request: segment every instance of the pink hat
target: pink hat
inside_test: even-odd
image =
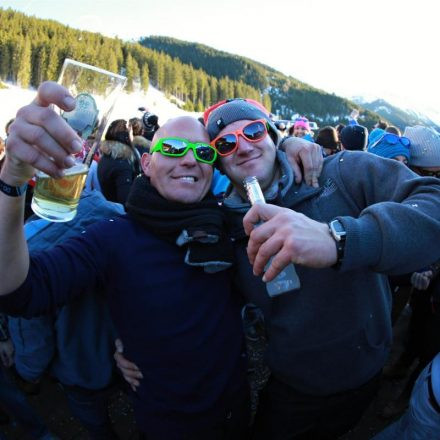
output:
[[[305,128],[306,130],[310,131],[310,127],[308,119],[304,117],[301,117],[296,119],[294,124],[294,128],[301,127]]]

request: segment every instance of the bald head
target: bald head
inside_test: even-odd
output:
[[[160,138],[169,137],[178,137],[186,139],[193,142],[204,142],[209,143],[209,136],[204,126],[195,118],[188,116],[181,116],[169,120],[157,130],[153,138],[152,143],[153,147]]]
[[[203,163],[197,160],[193,149],[188,147],[183,155],[173,157],[163,153],[162,150],[143,155],[141,161],[142,168],[146,176],[150,178],[151,185],[155,187],[161,196],[170,201],[185,203],[198,203],[205,197],[209,190],[213,173],[213,166],[207,163]],[[167,138],[178,138],[185,139],[191,143],[209,143],[209,137],[203,125],[197,120],[191,117],[185,116],[169,120],[154,134],[151,152],[160,139]]]

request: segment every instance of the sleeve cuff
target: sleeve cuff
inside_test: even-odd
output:
[[[372,215],[364,215],[358,218],[348,217],[336,217],[343,225],[346,231],[346,239],[344,257],[340,270],[350,270],[362,267],[369,267],[376,266],[380,261],[382,250],[382,237],[380,228]]]

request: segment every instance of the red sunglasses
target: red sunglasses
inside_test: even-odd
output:
[[[257,142],[265,139],[268,133],[267,121],[263,119],[250,122],[235,131],[220,135],[211,142],[211,144],[216,150],[219,155],[224,157],[233,154],[238,147],[238,137],[241,136],[250,142]]]
[[[261,103],[257,101],[252,99],[236,98],[231,98],[233,99],[228,99],[220,101],[215,104],[214,104],[206,109],[203,114],[203,118],[205,126],[207,126],[208,120],[210,115],[214,110],[223,105],[230,102],[239,100],[248,102],[256,107],[262,111],[269,116],[269,112]]]

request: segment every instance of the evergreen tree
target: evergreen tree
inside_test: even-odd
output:
[[[126,86],[126,92],[130,92],[134,91],[134,82],[138,80],[140,75],[139,67],[135,59],[132,57],[131,53],[128,53],[126,59],[126,75],[127,79]]]
[[[263,93],[263,104],[266,109],[270,112],[271,111],[271,107],[272,105],[271,100],[269,94],[265,93],[264,95]]]
[[[196,104],[194,110],[197,112],[203,112],[205,108],[204,107],[202,101],[199,99]]]
[[[47,53],[45,44],[40,44],[33,52],[32,70],[31,83],[34,87],[38,87],[44,80],[47,67]]]
[[[49,80],[56,81],[58,77],[59,63],[58,55],[58,51],[57,47],[53,44],[50,44],[49,46],[48,65],[47,63],[46,78],[44,79]]]
[[[149,85],[149,72],[148,63],[144,63],[141,70],[141,89],[145,92],[147,92]]]
[[[10,68],[12,64],[11,53],[11,46],[10,41],[2,38],[0,40],[0,79],[7,80],[10,78]]]
[[[210,81],[209,82],[211,91],[210,89],[211,102],[208,105],[208,106],[213,104],[219,101],[218,94],[218,82],[216,78],[214,77],[210,77]]]
[[[23,43],[23,46],[20,55],[18,70],[17,75],[17,81],[20,86],[24,88],[28,88],[30,84],[31,74],[31,44],[27,37]]]

